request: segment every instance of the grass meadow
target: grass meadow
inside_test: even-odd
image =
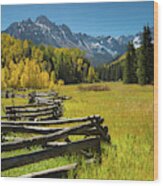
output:
[[[97,114],[101,115],[104,119],[104,124],[108,126],[112,141],[112,147],[102,142],[102,163],[99,165],[93,164],[86,166],[83,162],[77,172],[77,178],[101,179],[132,180],[153,180],[154,168],[153,156],[154,152],[154,144],[153,137],[154,139],[153,128],[153,86],[149,85],[148,86],[132,85],[125,85],[120,82],[112,83],[101,83],[109,87],[109,89],[105,91],[90,91],[87,89],[81,89],[80,87],[92,86],[88,84],[78,85],[67,85],[57,88],[58,92],[63,95],[71,96],[73,98],[64,102],[64,117],[79,117]],[[32,172],[46,169],[68,164],[78,160],[80,157],[72,156],[73,157],[65,156],[64,157],[54,158],[30,165],[27,165],[20,168],[16,168],[5,171],[2,172],[2,176],[18,176]],[[31,150],[23,149],[11,152],[7,152],[1,153],[2,157],[8,157],[33,151],[39,150],[42,147],[33,147]],[[2,116],[4,113],[4,109],[5,105],[13,104],[13,99],[2,99]],[[22,104],[27,103],[27,99],[15,98],[14,100],[14,104]],[[73,178],[73,174],[69,174],[69,178]]]

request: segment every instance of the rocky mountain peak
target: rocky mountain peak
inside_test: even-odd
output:
[[[125,53],[127,49],[127,45],[129,41],[133,41],[136,48],[140,47],[141,43],[141,32],[137,32],[139,34],[127,36],[125,35],[117,37],[109,36],[111,35],[105,36],[96,36],[98,37],[88,35],[85,33],[73,33],[68,26],[64,24],[60,25],[56,25],[55,23],[50,21],[46,16],[42,15],[38,17],[33,22],[30,18],[21,22],[16,22],[11,24],[4,32],[5,32],[19,39],[25,39],[32,40],[36,44],[40,44],[51,45],[55,47],[72,48],[78,48],[85,51],[87,57],[91,60],[94,65],[98,65],[102,63],[110,62],[116,58],[116,57],[121,55]],[[153,35],[152,28],[151,30]]]
[[[35,23],[43,24],[47,25],[50,24],[51,26],[52,23],[46,16],[42,15],[40,16],[38,16],[35,21]]]

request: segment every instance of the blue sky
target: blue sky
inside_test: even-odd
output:
[[[80,32],[95,36],[100,35],[106,35],[104,36],[110,35],[114,36],[134,34],[142,30],[143,26],[147,24],[150,26],[154,26],[153,19],[153,5],[154,7],[153,1],[148,1],[144,2],[123,2],[101,3],[93,3],[71,4],[57,4],[19,5],[3,5],[1,8],[1,30],[6,29],[11,23],[24,20],[30,17],[33,21],[40,15],[44,15],[48,17],[51,21],[57,24],[65,24],[69,26],[73,32]]]

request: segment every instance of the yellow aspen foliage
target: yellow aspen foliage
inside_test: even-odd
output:
[[[7,67],[2,68],[4,69],[4,74],[5,76],[4,75],[5,78],[6,83],[10,77],[9,70]]]
[[[50,76],[50,80],[55,83],[56,81],[56,76],[54,71],[52,71]]]
[[[5,69],[6,68],[2,68],[1,71],[1,85],[2,89],[8,88],[7,87],[6,78]]]
[[[9,87],[16,88],[18,85],[18,81],[19,79],[18,74],[19,76],[18,71],[19,71],[16,64],[11,60],[10,59],[9,66],[9,76],[8,74],[9,78],[7,83]]]
[[[40,75],[39,80],[40,78],[39,82],[40,80],[40,86],[41,84],[40,88],[48,88],[49,84],[49,74],[45,71],[41,72]]]
[[[83,60],[84,59],[80,58],[78,59],[77,60],[77,67],[78,65],[77,70],[79,72],[81,72],[81,69],[83,64]]]
[[[96,74],[94,68],[95,67],[90,67],[88,73],[88,78],[87,76],[88,82],[93,83],[94,82],[96,78]]]
[[[20,75],[23,71],[24,67],[24,62],[25,61],[21,60],[20,61],[18,64],[19,73]]]
[[[49,89],[54,90],[55,89],[55,85],[53,81],[50,81],[49,85]]]
[[[12,61],[14,60],[10,60],[10,61],[8,66],[10,71],[17,69],[16,68],[16,64]]]
[[[64,85],[64,81],[62,80],[58,80],[58,86],[63,86]]]
[[[25,40],[23,42],[23,49],[26,50],[28,49],[28,42],[29,41]]]
[[[11,76],[9,80],[8,79],[8,83],[9,87],[15,88],[18,87],[19,81],[18,83],[19,77],[17,71],[19,70],[14,69],[16,70],[11,71],[10,76]]]
[[[20,87],[29,88],[46,88],[50,87],[51,88],[57,85],[58,80],[58,87],[64,84],[88,82],[96,81],[97,77],[96,73],[93,67],[92,68],[90,63],[85,56],[85,53],[79,49],[73,48],[72,49],[66,48],[54,48],[51,46],[36,45],[30,41],[26,40],[20,40],[13,37],[7,34],[3,33],[1,39],[1,49],[2,47],[1,54],[1,61],[2,68],[4,68],[2,73],[3,77],[2,84],[3,88],[7,88],[11,87],[16,88]]]
[[[7,67],[3,67],[5,68],[2,68],[1,73],[1,83],[2,89],[6,89],[8,86],[8,81],[10,76],[9,75],[9,71]]]
[[[24,40],[23,43],[23,51],[25,55],[28,55],[29,47],[28,41],[26,40]]]
[[[40,68],[38,64],[37,64],[35,60],[29,60],[27,57],[25,60],[25,64],[23,72],[21,78],[21,86],[23,87],[32,88],[36,88],[40,87],[38,85],[40,70]]]
[[[28,88],[29,87],[28,84],[28,78],[27,74],[23,73],[20,80],[20,84],[22,88]]]
[[[32,58],[36,60],[38,62],[44,61],[43,60],[43,53],[39,48],[33,47],[32,48]]]

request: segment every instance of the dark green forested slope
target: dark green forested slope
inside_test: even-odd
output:
[[[109,64],[105,64],[101,66],[97,67],[96,72],[97,70],[100,79],[104,81],[114,81],[123,80],[124,83],[138,83],[142,85],[147,84],[152,84],[154,80],[154,46],[152,42],[151,34],[150,29],[148,26],[144,26],[144,31],[142,35],[142,44],[140,48],[136,49],[134,47],[132,42],[128,42],[128,48],[127,52],[118,59],[115,61]]]

